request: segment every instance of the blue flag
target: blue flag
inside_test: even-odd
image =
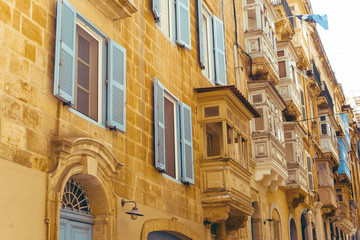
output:
[[[307,14],[303,15],[296,15],[296,17],[303,21],[317,23],[321,26],[326,30],[328,30],[328,18],[326,14]]]

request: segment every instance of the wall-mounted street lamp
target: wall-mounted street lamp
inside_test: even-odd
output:
[[[264,226],[268,220],[269,223],[273,221],[273,219],[266,219],[264,222]]]
[[[306,214],[310,216],[312,215],[312,211],[309,209],[307,209]]]
[[[133,207],[131,211],[126,212],[126,214],[127,214],[131,215],[131,219],[134,220],[136,220],[138,216],[144,216],[138,209],[135,201],[127,201],[124,199],[121,200],[121,205],[123,206],[127,203],[134,203],[135,206]]]

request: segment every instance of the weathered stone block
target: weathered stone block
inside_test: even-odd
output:
[[[45,10],[43,9],[38,5],[34,3],[33,2],[32,15],[32,19],[40,25],[45,28],[47,24],[47,14]]]
[[[11,22],[11,10],[10,6],[5,3],[6,2],[1,1],[0,4],[0,20],[5,23],[8,24],[12,23]]]
[[[36,129],[37,128],[40,126],[41,121],[40,113],[36,110],[32,108],[27,106],[23,106],[23,112],[22,119],[25,126]]]
[[[29,41],[25,41],[25,45],[24,48],[25,46],[24,52],[25,50],[25,57],[30,60],[34,62],[36,61],[36,50],[35,45],[31,44]]]
[[[31,40],[36,42],[40,45],[42,45],[43,39],[43,31],[36,25],[31,21],[25,18],[22,18],[22,31],[21,31],[25,36]]]
[[[23,166],[30,167],[28,168],[32,167],[32,154],[26,151],[20,149],[16,149],[13,153],[13,160],[14,162],[19,164]]]
[[[20,31],[21,15],[21,14],[18,10],[14,9],[13,10],[13,20],[12,25],[15,30]]]
[[[18,76],[26,79],[28,77],[29,73],[29,64],[26,60],[19,58],[19,56],[15,54],[11,54],[10,56],[10,60],[9,71],[14,74]]]
[[[24,148],[25,150],[26,144],[26,128],[14,122],[3,119],[1,121],[1,142],[17,147]]]
[[[11,98],[4,95],[0,96],[0,109],[1,115],[8,117],[8,118],[17,120],[20,119],[21,113],[21,106],[17,101],[12,98]]]
[[[16,8],[21,12],[29,16],[30,16],[31,2],[31,0],[16,0],[15,5]]]

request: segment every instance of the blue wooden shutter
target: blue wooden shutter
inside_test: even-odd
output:
[[[164,104],[164,87],[155,77],[154,82],[154,136],[155,158],[155,167],[160,171],[164,172],[166,167],[165,150],[165,127]]]
[[[213,25],[214,45],[215,67],[215,73],[216,77],[215,80],[216,84],[223,85],[227,85],[226,72],[225,54],[225,50],[224,31],[223,22],[214,16],[213,17]]]
[[[203,38],[202,33],[203,35],[203,23],[202,6],[202,0],[197,0],[198,14],[198,28],[199,52],[199,60],[201,69],[205,69],[204,49],[203,42],[204,41]]]
[[[161,11],[159,10],[161,9],[160,6],[160,0],[152,0],[152,8],[154,16],[154,18],[156,22],[160,20]]]
[[[109,38],[108,49],[108,97],[107,101],[108,105],[107,118],[108,123],[106,124],[111,128],[116,128],[124,132],[126,131],[126,106],[125,108],[126,100],[126,49],[125,49],[115,42]]]
[[[182,172],[182,181],[186,183],[194,184],[194,174],[193,153],[192,130],[191,112],[191,108],[182,102],[180,104],[180,116],[181,122],[180,126],[181,130],[181,150]]]
[[[54,95],[58,97],[62,100],[70,104],[74,104],[75,78],[75,66],[76,44],[76,11],[74,7],[66,0],[58,0],[57,9],[56,43],[55,50],[54,85]]]
[[[177,36],[177,43],[189,49],[190,51],[191,47],[191,43],[190,24],[190,15],[189,0],[177,0],[176,3],[176,8]]]

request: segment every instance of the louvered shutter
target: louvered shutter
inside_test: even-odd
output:
[[[213,16],[213,25],[214,45],[215,67],[215,80],[216,84],[221,85],[225,85],[227,84],[226,73],[225,52],[224,31],[223,22],[217,18],[218,17]]]
[[[76,11],[74,7],[66,0],[58,0],[57,9],[57,16],[56,37],[55,52],[54,87],[54,95],[58,97],[69,104],[74,104],[75,78],[75,66],[76,44]]]
[[[152,8],[154,16],[154,18],[156,22],[160,20],[161,11],[159,10],[161,9],[160,6],[160,0],[152,0]]]
[[[109,38],[108,49],[108,87],[107,102],[108,106],[107,115],[107,125],[111,128],[119,129],[124,132],[126,131],[126,106],[125,108],[126,100],[126,49],[125,49],[115,42]]]
[[[191,112],[191,108],[182,102],[180,104],[180,116],[181,146],[181,150],[182,172],[182,181],[186,183],[194,184],[194,176],[193,153],[192,130]]]
[[[191,44],[190,23],[190,15],[189,0],[176,0],[176,8],[177,36],[177,43],[180,45],[185,47],[190,50],[191,48]]]
[[[197,14],[198,12],[198,31],[199,49],[199,60],[201,69],[205,69],[204,49],[203,42],[203,23],[202,6],[202,0],[197,0],[197,5],[198,9]]]
[[[307,162],[308,176],[309,188],[310,190],[314,190],[313,178],[312,169],[312,164],[311,157],[307,157]]]
[[[166,167],[165,150],[165,127],[164,104],[164,87],[155,77],[154,82],[154,136],[155,158],[155,167],[160,171],[164,172]]]

